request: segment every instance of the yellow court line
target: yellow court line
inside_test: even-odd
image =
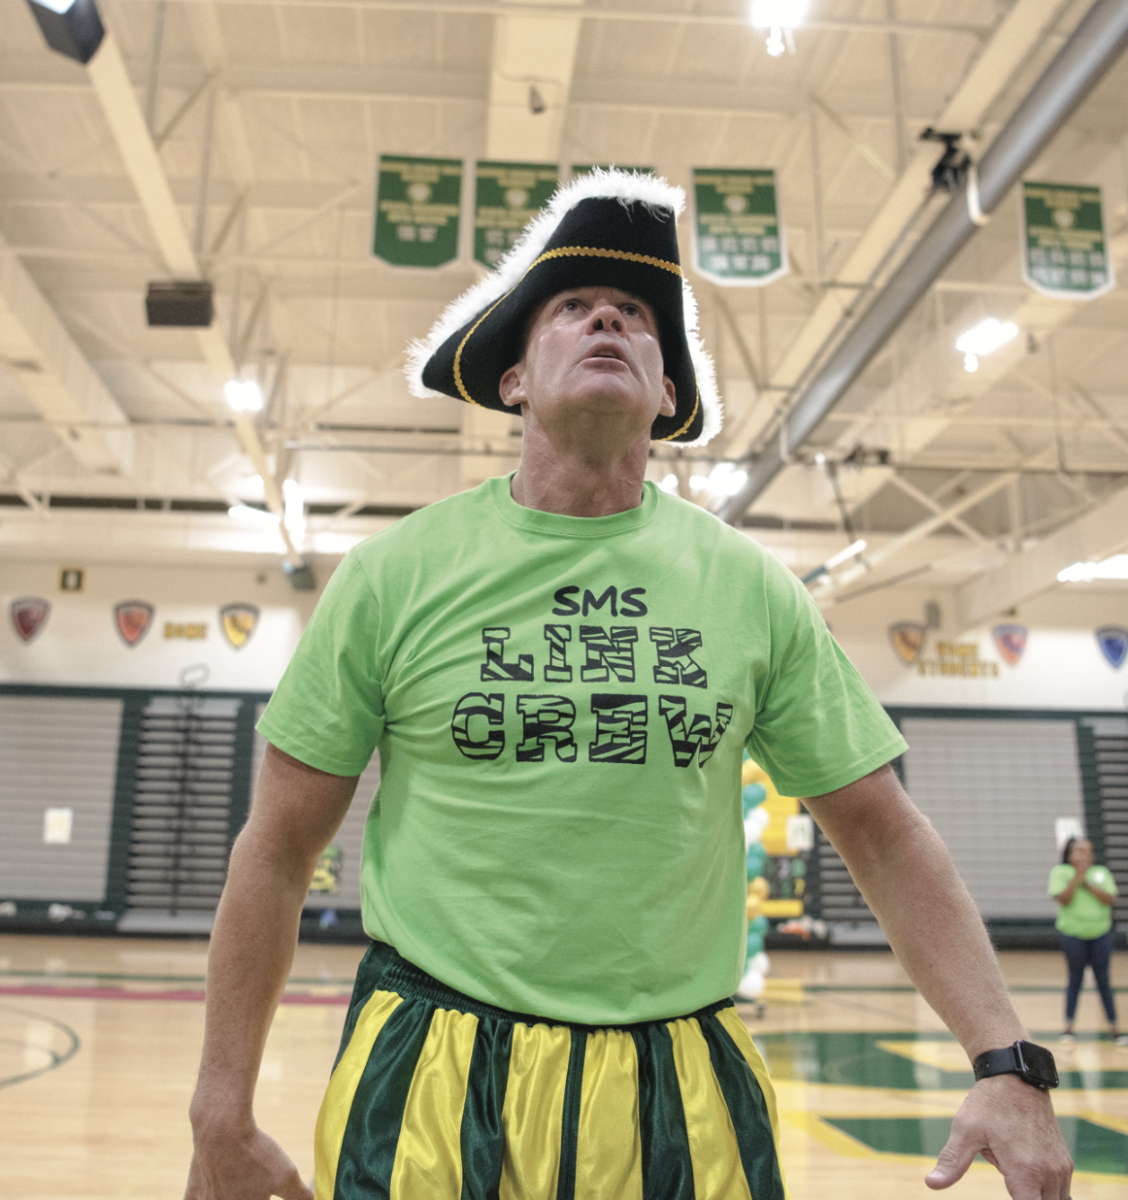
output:
[[[836,1128],[820,1115],[804,1110],[787,1110],[780,1113],[781,1118],[802,1131],[824,1147],[844,1158],[892,1163],[916,1164],[936,1162],[934,1155],[917,1155],[878,1151],[867,1146]],[[1128,1121],[1105,1114],[1084,1111],[1072,1114],[1120,1132],[1128,1133]],[[1127,1171],[1123,1175],[1079,1170],[1074,1169],[1073,1176],[1075,1181],[1106,1183],[1128,1177]],[[865,1119],[904,1118],[907,1114],[887,1114],[867,1111],[853,1114],[835,1112],[834,1117]],[[969,1169],[997,1171],[991,1164],[976,1159]],[[923,1114],[918,1115],[948,1116],[947,1113]]]
[[[884,1040],[875,1042],[876,1047],[882,1050],[899,1056],[913,1062],[950,1073],[972,1070],[960,1043],[947,1040]]]
[[[1075,1116],[1112,1131],[1128,1135],[1128,1118],[1121,1118],[1109,1113],[1090,1109],[1079,1109],[1066,1115]]]

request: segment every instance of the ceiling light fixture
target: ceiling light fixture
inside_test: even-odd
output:
[[[262,528],[276,528],[280,520],[277,515],[266,510],[242,504],[230,506],[228,512],[229,517],[250,524],[256,525]]]
[[[825,566],[828,571],[832,570],[846,561],[850,558],[862,553],[867,548],[867,539],[859,539],[826,560]]]
[[[994,318],[986,318],[960,336],[955,345],[956,350],[964,354],[964,370],[973,374],[978,368],[979,358],[992,352],[1013,339],[1018,333],[1018,326],[1012,322],[1001,322]]]
[[[801,582],[805,584],[820,580],[825,584],[831,583],[828,577],[831,571],[851,558],[861,554],[867,547],[867,539],[858,539],[847,547],[831,556],[823,563],[801,576]]]
[[[754,28],[770,30],[765,47],[771,57],[779,57],[787,50],[794,55],[795,47],[792,31],[801,24],[806,13],[808,0],[753,0],[751,8],[751,22]]]
[[[306,528],[306,522],[303,492],[299,484],[294,479],[288,479],[283,482],[284,512],[284,523],[295,543],[299,546],[305,534]]]
[[[101,44],[105,32],[94,0],[28,0],[29,6],[49,47],[69,58],[82,64],[88,63]]]
[[[671,472],[664,477],[657,485],[659,489],[669,494],[676,494],[678,490],[678,479],[677,475]]]
[[[1071,583],[1088,582],[1095,580],[1128,580],[1128,552],[1111,556],[1099,562],[1077,562],[1059,572],[1057,576],[1058,581]]]
[[[233,379],[227,381],[224,387],[224,394],[231,408],[238,412],[260,412],[264,405],[264,398],[259,384],[253,380],[243,380]]]
[[[715,464],[709,475],[704,481],[704,486],[713,496],[731,496],[736,494],[747,480],[747,472],[737,467],[735,463],[722,461]]]

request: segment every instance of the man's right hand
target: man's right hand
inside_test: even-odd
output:
[[[313,1193],[303,1182],[295,1165],[275,1141],[253,1125],[249,1132],[237,1137],[200,1139],[193,1155],[184,1200],[267,1200],[275,1196],[287,1200],[313,1200]]]

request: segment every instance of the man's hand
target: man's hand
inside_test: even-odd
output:
[[[978,1082],[969,1093],[953,1121],[950,1138],[940,1154],[935,1168],[924,1180],[931,1189],[945,1189],[962,1178],[977,1153],[1003,1173],[1008,1193],[1016,1200],[1068,1200],[1073,1164],[1055,1119],[1049,1095],[1010,1075],[999,1075]]]
[[[184,1200],[267,1200],[274,1196],[287,1200],[313,1200],[313,1194],[303,1182],[296,1167],[277,1143],[254,1125],[244,1134],[218,1138],[198,1138],[190,1169]]]

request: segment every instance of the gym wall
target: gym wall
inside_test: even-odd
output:
[[[60,591],[60,565],[5,560],[0,568],[0,808],[7,832],[0,846],[0,926],[199,933],[209,929],[232,841],[244,821],[264,744],[253,728],[313,608],[316,594],[295,592],[277,570],[92,566],[84,571],[81,592]],[[1120,592],[1088,590],[1044,596],[1006,620],[1028,630],[1024,653],[1012,664],[999,652],[991,627],[963,632],[952,625],[956,599],[944,591],[891,590],[829,611],[833,632],[907,735],[911,749],[899,765],[910,792],[943,835],[984,916],[1000,939],[1046,935],[1054,915],[1044,884],[1056,852],[1055,822],[1070,819],[1085,827],[1117,877],[1123,897],[1116,921],[1128,927],[1128,668],[1115,669],[1101,654],[1093,630],[1122,618]],[[359,933],[359,856],[365,815],[379,781],[375,758],[306,905],[303,934],[328,938]],[[805,911],[827,921],[838,944],[881,940],[869,913],[832,848],[817,838]],[[36,636],[25,642],[12,622],[11,605],[28,596],[48,601],[51,610]],[[153,607],[148,629],[132,646],[118,629],[114,609],[129,600]],[[906,620],[924,626],[933,617],[915,661],[906,662],[890,638],[890,627]],[[233,603],[255,612],[251,630],[238,645],[223,633],[222,610]]]

